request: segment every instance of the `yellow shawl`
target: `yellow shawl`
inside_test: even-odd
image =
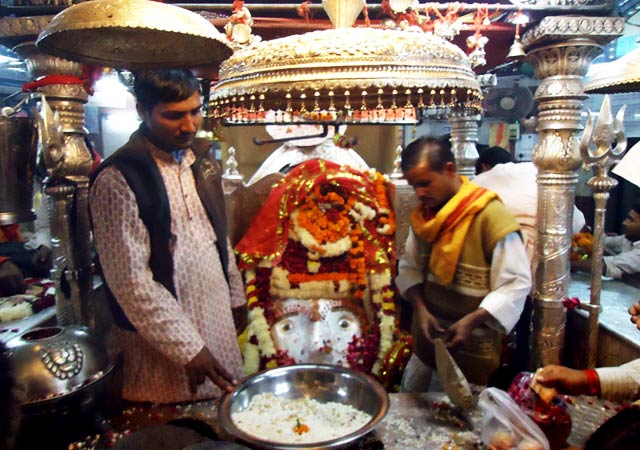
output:
[[[461,176],[462,185],[458,191],[440,210],[435,213],[429,208],[421,205],[413,211],[411,220],[414,232],[417,236],[433,245],[429,263],[429,269],[444,286],[451,284],[455,275],[457,264],[461,254],[467,232],[476,214],[481,211],[491,200],[498,198],[497,194],[470,182],[467,177]]]

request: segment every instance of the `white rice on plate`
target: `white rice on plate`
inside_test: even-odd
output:
[[[295,400],[279,398],[269,392],[253,396],[249,405],[246,409],[240,412],[233,413],[231,417],[236,426],[244,432],[262,440],[290,444],[323,442],[344,436],[361,428],[371,420],[372,416],[351,406],[335,402],[322,403],[312,399],[301,398]],[[300,425],[306,425],[309,430],[302,431]]]

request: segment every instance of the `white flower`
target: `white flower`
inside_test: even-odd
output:
[[[377,374],[388,352],[391,348],[393,340],[393,336],[395,331],[395,319],[393,315],[386,315],[382,309],[377,314],[379,319],[380,335],[380,341],[378,355],[377,359],[372,369],[372,373]]]
[[[302,245],[308,249],[318,253],[321,253],[322,257],[333,257],[341,255],[350,250],[351,246],[351,241],[348,234],[338,240],[339,241],[323,244],[319,243],[310,232],[298,224],[297,217],[298,219],[299,210],[297,210],[292,213],[291,218],[293,225],[290,235],[294,240],[298,240]],[[324,252],[319,252],[320,248]]]
[[[361,224],[366,220],[372,220],[376,217],[376,213],[374,209],[360,202],[356,202],[353,207],[349,212],[349,215],[354,219]]]
[[[249,312],[249,336],[256,336],[260,353],[266,357],[270,357],[276,354],[275,346],[271,336],[269,325],[264,314],[264,309],[261,307],[254,307]]]

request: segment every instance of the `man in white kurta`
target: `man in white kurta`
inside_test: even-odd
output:
[[[477,174],[473,181],[477,185],[487,188],[497,193],[509,211],[520,224],[527,254],[531,262],[533,261],[537,236],[536,221],[538,197],[537,188],[537,169],[532,162],[503,162],[493,165],[489,163],[482,163],[482,158],[487,152],[496,151],[503,151],[510,160],[511,156],[507,150],[497,147],[492,147],[482,152],[477,165]],[[572,220],[571,233],[575,234],[581,231],[585,224],[584,214],[574,205]]]
[[[462,242],[463,254],[470,257],[471,253],[464,253],[472,241],[485,256],[476,255],[477,260],[484,260],[478,267],[460,259],[452,266],[456,272],[452,282],[446,283],[433,270],[435,262],[427,253],[447,237],[441,229],[435,236],[434,243],[430,244],[417,236],[415,219],[426,211],[435,215],[435,221],[440,211],[452,210],[451,218],[473,201],[459,197],[463,190],[470,191],[469,198],[491,195],[471,183],[458,177],[454,159],[446,141],[423,138],[410,144],[403,152],[402,167],[405,177],[415,190],[422,205],[412,214],[412,224],[406,244],[406,251],[399,263],[399,273],[395,281],[401,294],[414,305],[414,325],[418,316],[420,321],[428,321],[428,334],[420,345],[425,345],[438,334],[445,337],[454,336],[452,343],[463,337],[463,341],[450,346],[458,352],[460,344],[473,346],[474,335],[477,340],[495,343],[493,330],[500,335],[509,333],[520,317],[525,299],[531,287],[531,274],[523,243],[514,220],[498,201],[492,199],[471,221],[469,231]],[[427,390],[430,377],[426,361],[415,353],[420,349],[414,342],[414,353],[405,372],[402,388],[406,391]],[[441,315],[460,316],[459,308],[466,296],[478,299],[478,307],[451,325],[447,325],[433,311],[438,308]],[[478,239],[496,240],[495,245],[479,243]],[[473,229],[492,230],[478,234],[470,233]],[[502,230],[500,239],[491,233],[495,230]],[[486,379],[490,374],[486,373],[479,376],[476,372],[475,377]],[[425,314],[415,308],[425,309],[426,304],[430,310]],[[491,209],[491,217],[484,213]],[[449,206],[457,201],[459,206]],[[439,302],[434,308],[434,301]]]
[[[172,279],[175,295],[155,279],[150,267],[151,247],[149,230],[141,218],[134,192],[116,165],[110,165],[100,172],[92,184],[90,202],[96,247],[107,284],[135,331],[120,328],[116,329],[117,342],[124,354],[123,397],[131,401],[169,403],[214,398],[221,395],[220,386],[226,388],[241,376],[242,361],[237,340],[232,309],[242,307],[245,303],[241,278],[225,236],[217,236],[196,187],[196,180],[191,167],[197,159],[190,147],[201,120],[201,100],[197,89],[174,101],[165,101],[139,112],[144,121],[141,129],[135,132],[126,146],[149,154],[158,170],[167,195],[170,214],[170,232],[169,247],[173,265]],[[228,282],[225,277],[219,251],[216,245],[217,239],[224,239],[228,252]]]

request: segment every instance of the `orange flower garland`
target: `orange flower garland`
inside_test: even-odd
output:
[[[273,313],[274,303],[280,299],[294,298],[303,299],[326,298],[340,300],[349,299],[366,304],[368,324],[347,355],[348,362],[357,361],[361,369],[379,375],[382,368],[387,372],[391,361],[385,360],[392,348],[396,334],[395,293],[391,286],[395,262],[394,236],[395,227],[386,178],[375,171],[359,172],[324,161],[308,161],[300,165],[275,187],[267,202],[272,208],[264,208],[254,223],[239,247],[250,312],[247,351],[243,352],[246,369],[255,371],[262,368],[290,364],[294,361],[276,348],[268,326],[274,319]],[[402,357],[391,360],[401,362]]]
[[[298,225],[307,230],[319,244],[323,244],[336,242],[342,238],[347,234],[351,224],[347,214],[353,206],[356,200],[350,197],[347,203],[342,196],[335,192],[331,191],[323,195],[317,185],[312,194],[306,197],[304,203],[300,206],[297,218]],[[318,248],[313,250],[315,250],[322,254],[325,250]],[[326,205],[327,211],[323,210],[319,205]]]
[[[584,259],[588,259],[593,251],[593,242],[594,238],[592,234],[587,232],[579,232],[572,237],[571,251],[570,258],[573,261]]]

